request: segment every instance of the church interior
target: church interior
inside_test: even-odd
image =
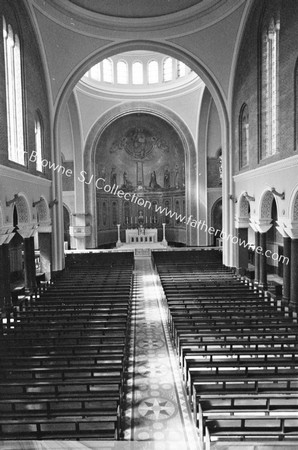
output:
[[[298,3],[294,0],[116,0],[0,0],[0,78],[0,314],[0,447],[4,450],[108,449],[163,450],[295,450],[298,445],[298,152]]]

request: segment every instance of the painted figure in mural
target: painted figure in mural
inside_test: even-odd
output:
[[[104,166],[100,169],[99,173],[99,177],[105,180],[106,176],[106,167]]]
[[[157,182],[156,176],[156,172],[154,171],[152,171],[150,176],[150,180],[149,187],[153,189],[159,189],[160,187],[160,186]]]
[[[134,134],[132,137],[134,152],[134,156],[139,159],[144,159],[146,155],[146,137],[143,131],[139,129],[136,129]]]
[[[128,187],[129,183],[127,173],[128,172],[124,171],[123,176],[123,185],[124,187]]]
[[[164,188],[170,188],[170,173],[167,165],[164,172]]]
[[[133,187],[131,182],[128,178],[128,175],[126,171],[124,171],[123,174],[123,183],[121,187],[123,189],[129,190]]]
[[[110,177],[110,185],[113,186],[114,184],[117,185],[117,177],[116,168],[114,167],[112,167]]]

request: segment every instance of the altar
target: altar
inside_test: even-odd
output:
[[[127,229],[126,232],[126,243],[129,244],[148,244],[157,243],[158,241],[157,228],[142,228],[138,227],[140,228]]]

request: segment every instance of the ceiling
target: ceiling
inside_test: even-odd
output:
[[[104,15],[115,17],[130,18],[145,18],[162,16],[181,11],[200,3],[206,3],[206,0],[126,0],[102,0],[98,1],[94,0],[68,0],[72,3],[86,10]]]

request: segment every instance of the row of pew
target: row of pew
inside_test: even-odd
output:
[[[132,253],[118,254],[91,254],[73,255],[66,259],[66,270],[36,298],[31,297],[30,301],[20,306],[2,326],[2,332],[0,338],[0,435],[2,440],[17,439],[76,439],[116,440],[121,438],[121,420],[124,382],[127,371],[127,352],[130,330],[131,298],[134,262]]]
[[[168,307],[168,317],[170,330],[177,352],[199,436],[202,448],[209,450],[215,440],[240,441],[245,440],[298,442],[298,345],[297,341],[298,327],[295,315],[282,309],[278,304],[254,287],[245,284],[235,276],[233,272],[221,264],[220,255],[216,250],[203,251],[161,252],[154,252],[154,262],[160,277]]]

